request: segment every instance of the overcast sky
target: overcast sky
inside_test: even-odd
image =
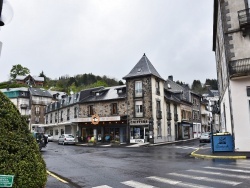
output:
[[[12,6],[14,14],[12,21],[7,25],[1,28],[0,35],[0,40],[3,44],[0,59],[0,82],[8,80],[10,71],[13,65],[19,64],[30,69],[31,75],[38,75],[43,71],[48,78],[57,79],[62,75],[74,76],[78,74],[90,73],[101,76],[106,76],[120,80],[129,73],[135,65],[145,53],[162,78],[167,79],[169,75],[173,75],[174,81],[179,80],[191,84],[195,78],[204,83],[206,78],[217,79],[215,57],[212,47],[213,13],[213,0],[69,0],[8,0]]]

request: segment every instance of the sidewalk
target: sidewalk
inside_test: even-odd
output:
[[[246,159],[250,158],[250,152],[236,152],[238,151],[232,152],[212,152],[211,148],[200,148],[195,151],[191,153],[191,156],[199,158],[216,159]]]

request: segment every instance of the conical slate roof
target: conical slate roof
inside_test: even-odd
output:
[[[156,77],[161,79],[164,80],[159,74],[149,60],[146,56],[145,54],[144,54],[137,64],[134,67],[130,72],[129,74],[122,78],[125,79],[126,81],[126,79],[134,77],[139,77],[148,75],[152,75],[156,76]]]

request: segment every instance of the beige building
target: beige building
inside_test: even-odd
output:
[[[234,141],[235,151],[250,151],[250,135],[249,137],[250,128],[250,62],[250,4],[249,0],[214,0],[214,22],[213,45],[213,51],[215,52],[220,99],[221,126],[222,132],[228,132],[232,134]]]

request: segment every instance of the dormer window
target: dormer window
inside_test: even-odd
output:
[[[137,71],[137,73],[141,73],[142,69],[140,68],[138,68]]]
[[[96,96],[99,96],[101,94],[98,92],[97,91]]]

